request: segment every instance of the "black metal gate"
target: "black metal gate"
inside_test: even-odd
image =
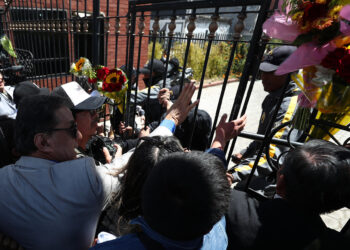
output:
[[[136,79],[139,79],[139,70],[145,62],[145,58],[155,59],[156,45],[157,41],[163,41],[165,54],[171,55],[175,41],[181,41],[185,46],[182,60],[182,67],[186,68],[191,44],[202,41],[206,48],[204,61],[199,81],[199,86],[197,99],[200,99],[213,44],[220,42],[226,42],[230,44],[230,50],[225,69],[220,96],[217,104],[210,137],[211,142],[217,125],[224,95],[233,95],[225,92],[229,76],[233,66],[235,56],[241,44],[247,45],[248,51],[245,57],[245,63],[239,79],[238,89],[231,109],[230,120],[235,119],[246,112],[258,70],[259,64],[269,39],[262,35],[262,25],[270,12],[277,7],[278,1],[266,0],[220,0],[206,1],[200,0],[194,1],[179,0],[175,1],[155,0],[135,0],[125,1],[95,0],[91,1],[73,0],[14,0],[6,2],[2,15],[2,31],[8,35],[16,48],[32,51],[34,68],[28,77],[41,86],[53,88],[58,85],[75,79],[69,73],[70,64],[82,56],[89,58],[94,65],[101,64],[108,66],[116,66],[127,65],[128,77],[131,78],[133,65],[137,73]],[[220,25],[219,18],[230,15],[234,21],[231,25],[229,34],[215,36]],[[258,157],[262,154],[264,147],[270,143],[271,139],[267,136],[271,130],[277,111],[264,138],[253,134],[243,133],[246,138],[255,139],[263,141]],[[210,20],[206,29],[206,35],[201,37],[195,34],[197,19],[204,17]],[[234,139],[225,150],[227,154],[227,159],[230,160],[236,141]],[[187,24],[186,29],[182,29],[183,36],[176,34],[177,23]],[[245,30],[245,23],[248,16],[251,21],[249,31]],[[128,122],[134,114],[127,112],[125,118]],[[130,98],[131,88],[129,88],[127,106],[130,106]],[[166,23],[165,30],[161,30],[160,23]],[[286,140],[275,141],[275,143],[287,144]],[[150,52],[145,49],[145,42],[149,44]],[[168,55],[165,63],[167,69],[169,62]],[[193,135],[195,124],[193,124],[191,139]],[[253,171],[256,167],[258,159],[254,164]],[[181,74],[183,81],[185,72]],[[150,28],[150,19],[153,24]]]

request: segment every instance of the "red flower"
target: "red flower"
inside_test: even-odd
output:
[[[88,82],[94,84],[97,82],[97,78],[92,78],[94,79],[88,78]]]
[[[329,53],[328,54],[322,61],[321,64],[323,67],[335,70],[338,69],[341,62],[341,60],[348,52],[346,49],[342,48],[338,48],[333,51]]]
[[[312,22],[313,21],[320,17],[326,16],[328,11],[328,1],[324,4],[315,3],[315,2],[306,1],[304,2],[303,3],[304,12],[303,17],[303,24],[304,24],[308,21]]]
[[[106,75],[104,80],[103,83],[102,90],[104,91],[113,92],[117,92],[121,90],[124,84],[127,80],[127,79],[121,70],[115,69],[109,71],[108,75]]]
[[[106,77],[109,73],[110,72],[108,68],[107,67],[103,67],[97,70],[97,78],[100,80],[104,81]]]
[[[113,90],[111,86],[112,85],[104,82],[102,86],[102,90],[108,92],[113,92]]]
[[[342,78],[349,83],[350,83],[350,69],[349,71],[350,65],[350,54],[347,54],[341,58],[340,62],[339,67],[336,71],[337,74]]]

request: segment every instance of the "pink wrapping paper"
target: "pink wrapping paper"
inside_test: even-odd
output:
[[[340,14],[341,19],[346,19],[344,20],[350,21],[350,5],[346,5],[341,9]],[[340,31],[345,35],[350,35],[350,25],[343,21],[341,21],[340,24]]]
[[[276,38],[282,40],[291,42],[295,40],[300,33],[297,24],[293,23],[290,17],[287,18],[287,16],[276,12],[276,13],[269,18],[269,19],[264,22],[263,27],[263,32],[266,33],[269,37]]]
[[[283,75],[288,73],[293,72],[305,67],[320,64],[324,57],[330,52],[337,48],[330,43],[320,46],[313,42],[309,42],[302,45],[291,55],[282,63],[275,73],[277,75]]]

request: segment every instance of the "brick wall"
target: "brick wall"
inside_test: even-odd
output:
[[[100,13],[105,17],[110,17],[109,19],[105,19],[105,25],[109,20],[109,32],[105,34],[104,41],[108,40],[107,50],[104,42],[105,50],[104,54],[107,56],[107,66],[113,68],[115,64],[118,66],[125,65],[127,44],[126,43],[126,26],[127,20],[126,16],[128,11],[128,0],[120,0],[119,10],[120,26],[117,47],[116,44],[116,35],[115,30],[117,11],[117,0],[100,0]],[[11,7],[17,7],[25,9],[30,9],[41,8],[49,10],[53,7],[53,11],[56,9],[62,10],[63,9],[67,10],[68,19],[70,16],[69,6],[71,6],[71,13],[78,11],[82,13],[86,12],[91,14],[93,10],[93,1],[77,0],[66,0],[39,1],[31,0],[24,1],[22,0],[13,0]],[[143,38],[141,49],[140,66],[142,67],[147,62],[148,38]],[[134,68],[137,65],[139,40],[137,36],[135,40],[134,59]],[[54,86],[66,82],[66,77],[53,79]],[[73,48],[71,47],[70,40],[71,33],[69,31],[69,42],[70,60],[74,60],[73,56]],[[145,34],[149,34],[149,16],[145,22]],[[48,81],[40,80],[38,83],[45,86]],[[115,52],[117,48],[117,62],[115,62]],[[138,27],[136,23],[136,35],[138,32]],[[0,4],[0,6],[3,5],[3,0]],[[49,82],[51,82],[50,78]]]

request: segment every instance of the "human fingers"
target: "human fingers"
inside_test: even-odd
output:
[[[227,116],[227,115],[228,114],[224,113],[221,118],[219,123],[218,126],[222,125],[226,122]]]
[[[230,122],[233,126],[238,128],[239,127],[244,127],[246,123],[247,117],[246,115],[243,116],[237,119]]]
[[[108,163],[110,163],[112,160],[112,158],[107,148],[105,147],[104,146],[102,150],[106,161]]]
[[[179,99],[183,102],[186,101],[186,104],[189,103],[189,102],[191,99],[195,90],[194,84],[192,83],[187,83],[189,84],[185,84],[185,85],[178,99]]]
[[[194,83],[189,83],[187,86],[189,87],[187,88],[185,93],[184,94],[184,98],[187,103],[189,103],[191,100],[194,93],[196,89],[194,85]]]
[[[162,95],[168,91],[168,89],[167,88],[163,88],[159,90],[159,95]]]
[[[188,112],[193,109],[193,108],[199,104],[199,100],[196,100],[195,102],[191,104],[188,108]]]

